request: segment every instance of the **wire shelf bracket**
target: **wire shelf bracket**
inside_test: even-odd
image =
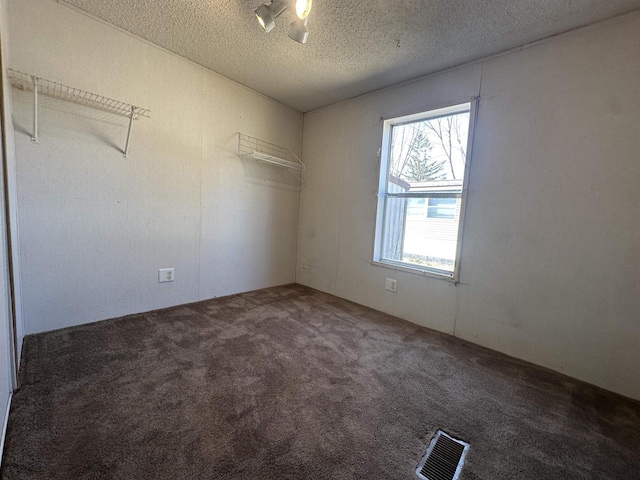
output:
[[[8,69],[8,77],[13,87],[29,92],[33,91],[33,132],[31,138],[32,143],[38,143],[38,102],[40,94],[54,98],[79,104],[85,106],[128,118],[129,121],[125,146],[122,152],[124,157],[127,158],[130,144],[133,121],[142,117],[150,118],[150,110],[82,90],[12,69]]]
[[[303,171],[305,170],[305,166],[301,160],[288,149],[238,132],[238,157],[252,157],[260,161],[268,163],[277,166]]]

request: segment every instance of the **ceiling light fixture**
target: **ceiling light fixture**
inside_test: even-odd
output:
[[[309,33],[307,27],[307,19],[310,13],[312,5],[312,0],[272,0],[269,5],[265,4],[261,5],[255,10],[255,14],[262,28],[268,33],[274,29],[276,25],[276,20],[288,7],[292,7],[297,17],[290,25],[288,34],[290,38],[302,44],[307,43]]]
[[[279,0],[275,0],[269,5],[263,4],[255,10],[255,14],[260,24],[267,33],[271,31],[275,26],[276,18],[280,16],[287,8],[287,2]]]
[[[305,18],[304,20],[296,19],[290,25],[288,33],[289,37],[297,42],[302,44],[306,44],[308,39],[309,32],[306,25],[307,19]]]

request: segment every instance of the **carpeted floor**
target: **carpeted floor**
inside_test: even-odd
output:
[[[472,444],[461,479],[640,479],[640,404],[531,365],[295,284],[32,336],[25,340],[19,389],[13,399],[1,479],[23,479],[274,479],[415,479],[415,468],[438,427]]]

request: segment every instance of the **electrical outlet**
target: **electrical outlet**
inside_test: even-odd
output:
[[[385,290],[390,292],[397,293],[397,280],[395,279],[386,278],[385,283]]]
[[[301,260],[301,268],[303,269],[307,269],[307,260],[306,258]]]
[[[158,279],[159,283],[172,282],[174,281],[174,268],[164,268],[158,270]]]

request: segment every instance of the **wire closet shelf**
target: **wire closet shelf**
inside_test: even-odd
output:
[[[37,84],[38,94],[44,95],[102,110],[115,114],[130,117],[133,111],[133,120],[142,117],[150,118],[150,110],[134,106],[130,104],[89,92],[73,87],[35,76],[22,72],[11,69],[8,69],[8,76],[13,86],[26,91],[33,92]]]
[[[11,84],[16,88],[29,92],[33,92],[33,131],[31,139],[32,143],[38,143],[39,94],[57,99],[74,103],[113,114],[127,117],[129,122],[125,147],[122,152],[124,157],[128,157],[133,121],[142,117],[150,118],[150,110],[76,88],[12,69],[8,69],[8,77]]]
[[[241,133],[238,133],[238,156],[243,157],[252,157],[260,161],[272,164],[278,166],[303,171],[305,170],[305,166],[299,158],[288,149]]]

